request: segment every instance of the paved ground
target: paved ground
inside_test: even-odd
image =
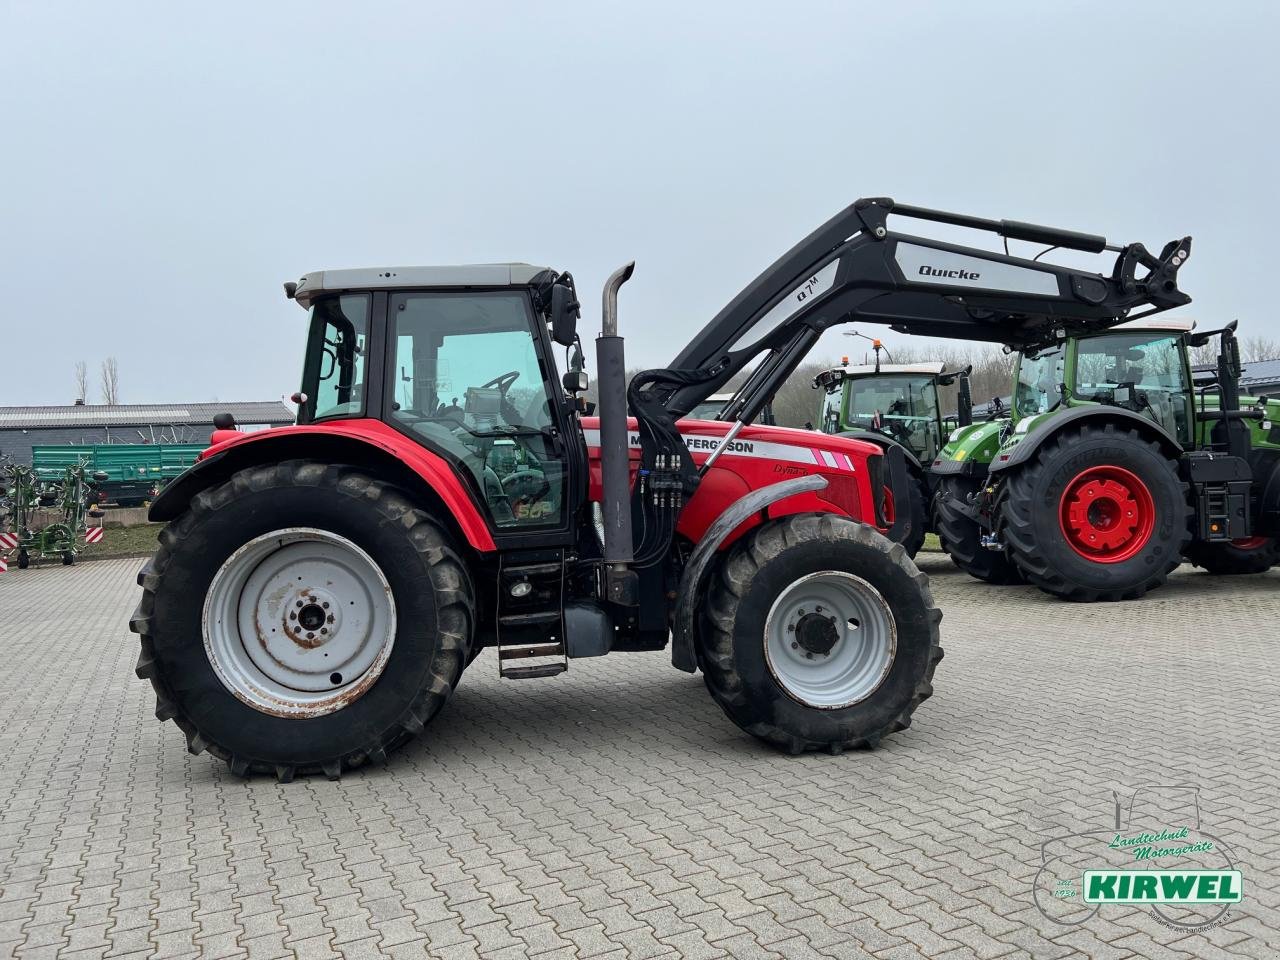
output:
[[[499,685],[491,656],[480,658],[427,739],[342,782],[238,780],[209,756],[189,757],[177,728],[154,721],[151,688],[133,677],[136,643],[124,624],[136,600],[135,561],[112,561],[0,575],[0,644],[8,664],[0,685],[0,956],[180,956],[687,957],[1280,956],[1280,670],[1280,570],[1262,577],[1215,580],[1186,570],[1141,604],[1078,606],[1054,602],[1031,589],[986,589],[932,556],[924,561],[946,616],[936,696],[917,713],[915,725],[871,753],[790,758],[763,749],[724,719],[696,678],[673,671],[662,653],[577,662],[559,679]],[[1030,897],[1045,830],[1112,826],[1112,789],[1129,794],[1142,783],[1199,785],[1203,830],[1227,842],[1244,877],[1244,898],[1222,925],[1199,935],[1165,927],[1137,907],[1110,907],[1077,928],[1043,918]]]

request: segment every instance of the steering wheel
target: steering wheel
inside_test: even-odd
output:
[[[480,386],[480,389],[497,388],[504,396],[522,373],[517,370],[511,370],[488,381]]]

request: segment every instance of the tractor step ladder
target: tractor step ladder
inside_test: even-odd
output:
[[[503,558],[499,569],[496,632],[500,677],[507,679],[528,679],[558,675],[567,670],[567,654],[564,638],[563,604],[564,600],[564,551],[555,551],[552,559],[544,550],[540,555],[527,558]]]
[[[1207,524],[1204,528],[1209,531],[1208,541],[1213,542],[1230,541],[1231,520],[1228,502],[1228,491],[1225,484],[1206,485],[1204,496]]]

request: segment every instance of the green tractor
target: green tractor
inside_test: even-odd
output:
[[[971,367],[947,373],[942,362],[907,364],[880,364],[881,343],[876,340],[874,364],[849,366],[846,357],[841,366],[819,373],[812,386],[825,392],[818,425],[822,432],[870,441],[888,452],[892,447],[901,449],[908,468],[911,522],[903,546],[913,558],[923,543],[925,534],[932,531],[930,506],[935,493],[935,479],[930,469],[951,432],[972,422],[972,406],[968,380]],[[958,412],[953,416],[943,416],[938,387],[958,384]],[[886,492],[884,509],[891,518],[901,506]]]
[[[955,430],[930,470],[938,482],[934,520],[943,548],[957,565],[979,579],[995,583],[1027,581],[1054,595],[1081,601],[1132,599],[1161,584],[1184,559],[1217,574],[1260,573],[1280,562],[1280,401],[1239,395],[1240,362],[1234,323],[1221,330],[1196,333],[1192,320],[1130,320],[1100,335],[1063,337],[1019,355],[1010,417]],[[1193,380],[1188,349],[1208,344],[1215,335],[1221,339],[1216,375]]]

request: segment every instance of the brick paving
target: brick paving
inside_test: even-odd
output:
[[[707,958],[720,957],[1274,957],[1280,954],[1280,678],[1280,569],[1260,577],[1216,579],[1185,569],[1142,603],[1084,606],[1059,603],[1030,588],[989,588],[957,574],[942,557],[924,555],[944,619],[945,659],[913,727],[871,752],[787,757],[762,747],[726,721],[696,678],[674,671],[663,652],[577,661],[558,679],[499,683],[492,654],[482,655],[424,739],[342,782],[241,780],[209,756],[190,757],[176,728],[155,722],[150,687],[132,676],[137,639],[126,630],[139,560],[9,572],[0,577],[0,646],[9,665],[0,679],[0,957],[158,957]],[[1199,785],[1204,829],[1229,842],[1244,877],[1244,900],[1215,928],[1198,934],[1165,928],[1143,908],[1114,906],[1076,928],[1045,920],[1030,899],[1042,838],[1051,827],[1110,826],[1113,795],[1144,783]]]

